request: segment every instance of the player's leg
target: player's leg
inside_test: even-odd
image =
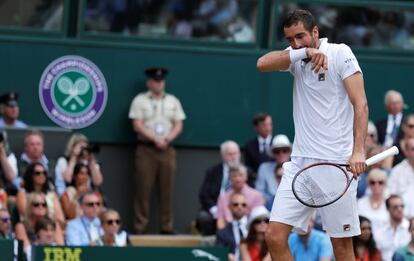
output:
[[[288,261],[292,261],[294,260],[290,252],[288,242],[288,238],[293,226],[277,222],[269,222],[269,225],[265,235],[268,248],[273,261],[279,260]]]
[[[348,237],[346,238],[331,238],[331,240],[333,247],[335,258],[336,261],[354,261],[355,259],[354,251],[353,250],[352,237]]]

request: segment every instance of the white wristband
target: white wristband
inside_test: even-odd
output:
[[[293,49],[289,51],[289,54],[291,63],[295,63],[300,60],[307,58],[306,49],[307,48],[303,48],[299,49]]]

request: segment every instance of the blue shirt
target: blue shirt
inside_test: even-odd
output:
[[[88,246],[92,240],[89,232],[90,224],[91,222],[95,226],[96,230],[101,237],[103,233],[100,223],[100,219],[96,218],[92,220],[89,219],[84,216],[74,219],[67,224],[66,231],[66,244],[69,246]]]
[[[260,165],[258,169],[257,179],[255,185],[256,190],[257,190],[263,194],[266,199],[266,201],[271,200],[272,200],[276,193],[278,185],[279,185],[276,179],[275,170],[277,165],[276,162],[265,162],[261,164]]]
[[[29,127],[23,122],[19,120],[16,120],[13,125],[7,125],[2,117],[0,117],[0,128],[9,127],[21,128],[25,128]]]
[[[321,259],[331,259],[333,256],[333,249],[331,243],[327,234],[323,232],[319,231],[315,229],[311,229],[306,248],[304,247],[303,243],[300,238],[300,236],[296,233],[291,233],[289,236],[288,242],[290,250],[295,260],[306,261],[318,261]]]

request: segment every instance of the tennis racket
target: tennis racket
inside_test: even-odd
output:
[[[339,164],[328,162],[320,162],[307,166],[295,174],[292,183],[292,191],[297,200],[306,206],[314,208],[320,208],[332,204],[341,198],[346,192],[354,178],[352,174],[347,171],[348,164]],[[370,166],[381,161],[390,156],[397,155],[399,152],[398,147],[394,146],[370,158],[365,161],[366,166]]]

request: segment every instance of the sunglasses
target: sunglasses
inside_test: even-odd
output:
[[[247,203],[238,203],[236,202],[231,204],[233,205],[231,206],[235,207],[242,206],[243,207],[247,207]]]
[[[263,218],[261,219],[256,219],[252,222],[255,224],[268,223],[269,223],[269,219],[267,218]]]
[[[32,205],[34,207],[38,207],[42,206],[43,207],[47,207],[47,203],[45,202],[33,202]]]
[[[275,154],[278,154],[285,153],[285,154],[290,152],[290,150],[288,149],[277,149],[273,150],[274,155]]]
[[[94,206],[98,207],[102,205],[101,204],[100,202],[88,202],[83,204],[89,207],[93,207]]]
[[[403,204],[399,204],[401,205],[396,205],[389,207],[394,210],[395,210],[399,208],[404,209],[405,205]]]
[[[43,175],[47,175],[47,171],[34,171],[34,173],[33,171],[34,175],[39,176],[43,174]]]
[[[0,221],[2,221],[3,223],[7,223],[11,220],[10,219],[9,217],[0,217]]]
[[[118,225],[122,222],[118,219],[115,219],[111,220],[112,219],[108,220],[107,219],[106,224],[111,225],[116,224]]]
[[[368,183],[371,185],[376,185],[374,184],[383,185],[385,184],[385,181],[381,180],[379,181],[375,181],[373,180]]]

